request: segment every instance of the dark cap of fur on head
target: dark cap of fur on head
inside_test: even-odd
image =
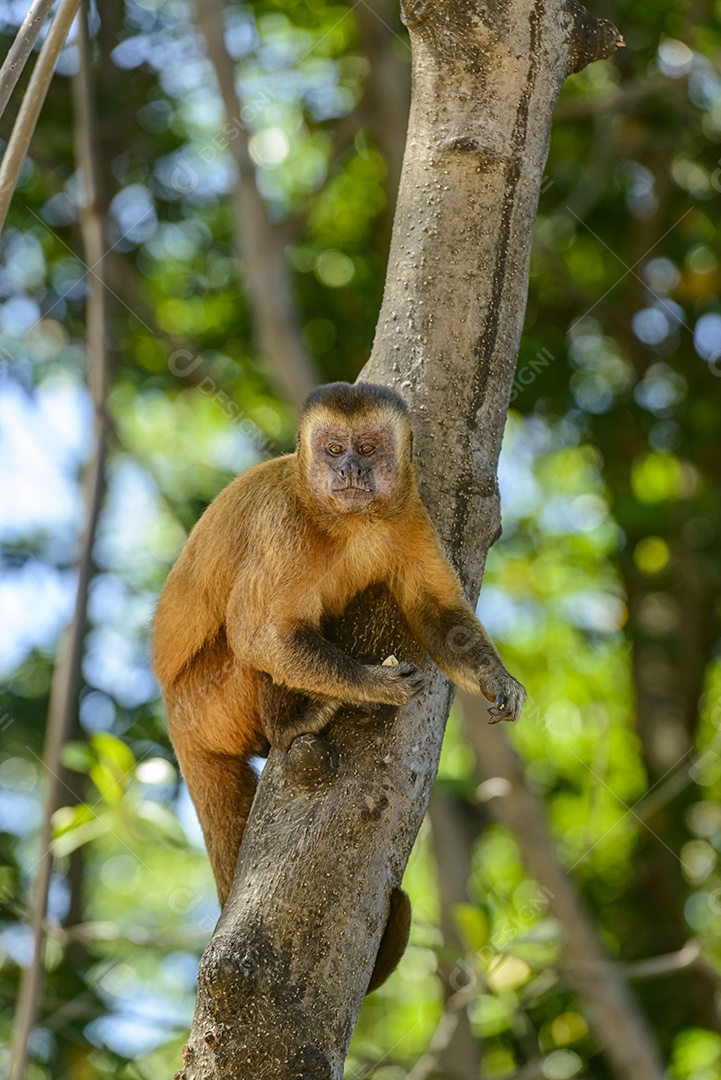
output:
[[[349,419],[358,414],[363,413],[375,405],[388,407],[403,415],[408,415],[408,407],[402,397],[389,387],[363,382],[352,384],[345,382],[335,382],[316,388],[308,397],[301,412],[304,416],[317,407],[326,408]]]

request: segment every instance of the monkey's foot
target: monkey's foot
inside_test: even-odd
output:
[[[287,757],[287,766],[292,772],[298,783],[305,789],[310,789],[323,785],[336,774],[339,762],[339,754],[337,748],[326,739],[311,733],[305,733],[296,737],[290,745]]]

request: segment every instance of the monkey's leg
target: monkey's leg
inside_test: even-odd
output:
[[[224,635],[220,634],[198,654],[172,687],[164,689],[169,733],[201,825],[214,874],[221,906],[226,902],[233,881],[240,844],[257,785],[257,777],[249,762],[253,755],[267,751],[267,743],[260,728],[255,672],[237,663],[229,649]]]
[[[371,993],[383,984],[396,968],[407,946],[411,923],[411,905],[407,894],[401,888],[394,888],[391,893],[388,919],[380,944],[375,964],[366,993]]]
[[[263,729],[271,745],[287,751],[292,741],[299,736],[305,734],[318,734],[327,726],[341,707],[342,703],[331,698],[309,695],[274,682],[267,674],[259,673],[258,680],[259,704]]]
[[[246,757],[229,755],[206,750],[182,740],[174,744],[182,772],[199,818],[215,879],[221,908],[228,898],[233,881],[240,845],[257,786],[257,777]]]

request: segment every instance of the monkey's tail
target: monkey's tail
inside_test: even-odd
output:
[[[388,917],[366,994],[371,993],[383,984],[396,968],[407,947],[411,923],[411,905],[408,895],[401,889],[396,887],[391,891]]]

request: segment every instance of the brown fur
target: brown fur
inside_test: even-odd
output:
[[[412,633],[441,669],[459,685],[495,700],[497,718],[516,719],[523,699],[523,689],[505,672],[489,639],[463,596],[459,580],[441,550],[437,534],[419,498],[411,460],[412,432],[405,405],[393,392],[366,384],[333,384],[311,394],[301,419],[297,452],[256,466],[232,482],[211,504],[193,530],[162,591],[154,622],[154,669],[165,698],[171,738],[202,825],[222,904],[230,891],[241,838],[255,790],[255,777],[248,760],[275,744],[285,750],[296,735],[324,728],[339,702],[403,704],[422,688],[421,676],[411,664],[388,667],[360,664],[319,635],[323,618],[340,614],[353,596],[373,583],[386,583],[403,611]],[[297,692],[304,706],[284,720],[288,690]],[[273,686],[282,694],[273,707]]]

